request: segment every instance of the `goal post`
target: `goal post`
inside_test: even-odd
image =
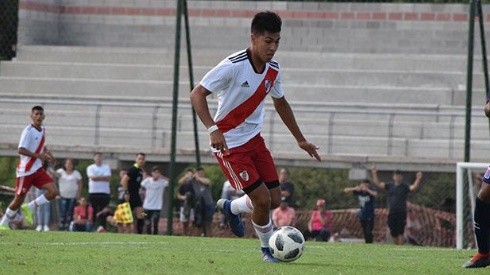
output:
[[[456,249],[463,249],[465,245],[467,246],[474,241],[473,227],[472,227],[475,198],[478,191],[475,188],[475,184],[473,180],[473,173],[484,173],[489,165],[489,163],[458,162],[456,165]]]

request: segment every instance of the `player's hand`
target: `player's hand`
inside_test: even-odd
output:
[[[490,118],[490,100],[487,100],[486,104],[484,108],[485,115]]]
[[[373,174],[377,173],[377,168],[374,164],[373,167],[372,165],[370,169]]]
[[[219,151],[224,154],[228,154],[228,149],[225,138],[220,130],[217,130],[209,134],[210,140],[210,146],[216,150]]]
[[[319,155],[317,149],[318,151],[319,147],[313,144],[306,141],[304,141],[298,143],[299,147],[306,151],[311,157],[315,157],[318,161],[321,161],[321,157]]]
[[[420,171],[416,173],[416,179],[422,179],[423,175],[424,174]]]

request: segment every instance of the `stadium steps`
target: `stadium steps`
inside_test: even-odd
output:
[[[404,86],[431,87],[444,87],[453,88],[466,82],[465,77],[458,72],[445,71],[441,72],[422,70],[413,70],[409,71],[399,70],[334,69],[330,68],[292,68],[286,67],[282,70],[284,83],[319,85],[341,85],[346,83],[359,86]],[[16,61],[2,63],[0,70],[3,77],[15,77],[19,76],[37,78],[67,78],[125,80],[173,81],[173,65],[123,64],[93,63],[85,63]],[[194,77],[198,82],[211,67],[205,66],[194,66]],[[179,72],[181,80],[189,80],[188,66],[182,66]],[[479,83],[483,84],[483,74],[475,75],[475,84]]]
[[[465,58],[461,56],[437,55],[326,54],[318,53],[279,52],[277,56],[283,67],[284,89],[305,134],[328,154],[337,155],[403,156],[421,158],[457,158],[462,156],[462,143],[464,136]],[[26,110],[34,100],[48,107],[46,124],[50,130],[50,141],[56,144],[117,147],[140,146],[148,147],[155,146],[168,147],[170,138],[171,101],[173,88],[173,53],[165,50],[140,49],[21,46],[14,62],[0,62],[0,95],[6,102],[0,102],[1,116],[10,118],[1,122],[0,140],[17,143],[18,133],[26,123]],[[194,148],[190,107],[188,96],[189,86],[185,57],[183,53],[179,96],[178,149]],[[263,133],[274,153],[296,156],[299,149],[291,147],[292,138],[273,111],[269,98],[267,104],[268,111]],[[223,58],[223,51],[194,51],[195,83],[210,68]],[[477,141],[471,146],[483,150],[487,145],[488,121],[476,112],[472,135]],[[479,106],[484,95],[481,75],[476,74],[474,101]],[[203,127],[199,122],[201,148],[208,148],[208,139]],[[211,110],[217,102],[210,96]],[[96,134],[94,127],[97,119],[100,129]],[[436,112],[446,113],[440,117],[433,117]],[[277,121],[272,127],[271,120]]]
[[[292,101],[331,102],[352,102],[377,103],[381,102],[390,103],[418,103],[450,105],[462,102],[466,92],[443,87],[379,86],[344,85],[284,84],[283,89],[287,91],[286,98]],[[67,95],[90,96],[103,95],[109,97],[132,96],[136,99],[143,97],[171,97],[173,92],[173,81],[167,80],[132,80],[110,79],[90,79],[72,78],[1,76],[0,81],[1,91],[23,95],[35,94],[51,96],[58,95]],[[190,91],[190,84],[182,80],[179,84],[179,98],[187,98]],[[483,90],[475,91],[475,101],[484,96]]]

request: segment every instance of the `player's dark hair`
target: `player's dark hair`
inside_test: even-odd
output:
[[[281,32],[282,21],[280,17],[275,13],[271,11],[263,11],[265,12],[260,12],[255,15],[252,21],[251,26],[251,33],[260,35],[266,32],[273,33],[277,33]]]
[[[160,170],[158,166],[153,166],[152,168],[152,172],[158,172],[156,171],[160,172]]]
[[[32,106],[31,112],[37,111],[44,112],[44,110],[42,106],[38,105],[37,105],[33,107]]]
[[[146,157],[146,154],[142,152],[140,152],[137,154],[137,156],[142,155],[140,156]]]

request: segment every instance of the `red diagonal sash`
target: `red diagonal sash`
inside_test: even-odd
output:
[[[41,154],[39,153],[43,150],[45,141],[45,131],[43,128],[43,132],[41,140],[36,150],[35,151],[36,154]],[[37,159],[33,157],[32,156],[26,165],[25,170],[27,173],[32,167],[36,160]]]
[[[236,127],[245,121],[245,119],[251,115],[263,100],[273,85],[278,74],[278,70],[269,67],[267,72],[264,78],[253,95],[239,105],[231,111],[223,118],[215,123],[220,130],[224,133]]]

